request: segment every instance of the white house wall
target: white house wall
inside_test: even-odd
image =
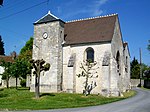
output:
[[[101,93],[102,87],[104,87],[106,83],[104,82],[106,81],[103,77],[102,65],[102,61],[104,57],[104,53],[107,51],[110,51],[111,47],[111,44],[109,43],[104,43],[106,44],[100,43],[96,44],[90,44],[74,46],[69,46],[63,47],[63,90],[65,91],[73,89],[75,90],[71,90],[78,93],[82,93],[84,88],[84,84],[83,84],[85,80],[85,77],[77,77],[77,74],[80,74],[82,70],[80,67],[81,67],[81,62],[82,64],[85,59],[85,53],[84,55],[86,49],[90,47],[94,49],[94,61],[98,62],[96,63],[98,64],[94,67],[96,70],[97,74],[94,75],[98,75],[98,78],[91,78],[89,81],[90,84],[92,81],[96,82],[97,86],[92,90],[92,93],[96,94]],[[68,74],[70,73],[69,70],[71,67],[68,67],[68,64],[69,58],[74,52],[76,55],[75,65],[74,66],[75,70],[74,74]],[[74,86],[76,87],[68,88],[71,86],[75,85]],[[74,82],[75,84],[72,83]],[[73,75],[75,76],[72,76]]]
[[[113,38],[111,44],[111,53],[112,51],[111,60],[111,71],[110,69],[111,75],[111,91],[112,96],[116,96],[117,94],[120,95],[122,91],[123,92],[126,91],[127,88],[126,88],[128,84],[129,81],[126,81],[126,78],[124,70],[125,70],[125,66],[124,61],[125,59],[123,51],[124,51],[122,37],[120,28],[119,24],[118,19],[117,19],[115,27],[114,32]],[[120,72],[118,72],[117,70],[117,66],[116,57],[118,51],[120,55]],[[130,67],[129,63],[130,59],[128,57],[128,64]],[[120,76],[119,74],[120,73]],[[129,77],[129,74],[128,75]]]
[[[4,72],[4,67],[0,66],[0,85],[2,84],[2,75],[1,74],[5,73]]]

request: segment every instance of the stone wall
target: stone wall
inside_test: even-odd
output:
[[[61,21],[54,21],[56,22],[52,22],[40,24],[34,25],[34,35],[33,52],[33,59],[43,59],[47,62],[45,63],[50,63],[51,66],[49,71],[41,73],[40,84],[40,91],[43,92],[57,92],[61,90],[62,84],[62,44],[64,36],[64,29]],[[34,91],[35,83],[35,78],[32,74],[31,91]],[[46,32],[47,32],[48,36],[46,39],[43,39],[43,33]]]
[[[15,87],[16,85],[16,78],[10,78],[9,81],[9,87]],[[6,81],[4,80],[2,80],[2,84],[1,87],[7,87]],[[21,85],[20,86],[20,81],[18,77],[18,79],[17,86],[20,87]]]
[[[138,86],[140,83],[140,79],[131,79],[131,87],[138,87]],[[141,86],[144,86],[144,80],[141,80]]]
[[[111,66],[110,70],[111,74],[111,94],[112,96],[116,96],[121,95],[121,92],[124,92],[130,88],[130,58],[128,49],[127,48],[124,55],[124,51],[122,37],[119,24],[118,19],[117,19],[115,27],[114,32],[113,38],[111,44]],[[128,72],[125,72],[125,57],[128,56],[127,64],[128,66]],[[119,62],[117,63],[117,54],[119,54]],[[119,63],[119,67],[118,69],[118,64]]]
[[[110,43],[99,43],[97,44],[89,44],[83,45],[85,44],[73,46],[67,46],[63,48],[63,89],[64,91],[71,90],[70,88],[74,89],[71,91],[74,91],[78,93],[82,93],[84,88],[85,77],[77,77],[77,74],[80,74],[82,71],[81,67],[81,63],[86,60],[85,57],[85,52],[87,48],[93,48],[94,50],[94,61],[98,62],[97,63],[96,67],[95,65],[95,71],[98,72],[94,75],[98,75],[98,78],[90,78],[89,81],[90,85],[92,82],[96,82],[97,86],[91,91],[92,93],[97,94],[102,93],[102,87],[103,89],[107,89],[110,87],[105,85],[105,84],[109,85],[109,82],[108,77],[109,73],[107,70],[105,75],[102,73],[106,72],[102,70],[102,64],[105,52],[108,51],[110,51]],[[69,59],[72,54],[75,54],[76,56],[75,63],[73,67],[68,67],[68,63]],[[106,80],[108,81],[106,82],[105,82]],[[74,84],[71,83],[74,82]],[[69,81],[68,79],[69,77]],[[106,75],[108,76],[105,76]],[[71,86],[73,87],[70,87]]]

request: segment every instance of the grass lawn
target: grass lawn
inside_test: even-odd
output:
[[[20,87],[17,91],[15,88],[10,88],[12,89],[0,89],[0,110],[6,110],[4,109],[13,110],[25,110],[29,109],[31,110],[48,109],[53,109],[64,108],[81,107],[88,106],[99,105],[104,104],[121,100],[132,96],[136,94],[134,91],[130,91],[130,92],[124,94],[125,97],[116,97],[118,98],[112,97],[108,98],[100,96],[101,95],[93,95],[85,96],[81,94],[77,94],[61,93],[42,94],[41,95],[40,99],[35,99],[34,97],[34,93],[29,92],[29,90],[21,88]]]
[[[150,90],[149,88],[145,88],[142,86],[141,88],[145,90]]]

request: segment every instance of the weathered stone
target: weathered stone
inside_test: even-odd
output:
[[[33,59],[44,59],[46,62],[51,64],[50,70],[41,74],[40,87],[40,92],[57,92],[61,91],[73,93],[74,92],[79,93],[83,93],[85,79],[84,77],[80,78],[77,77],[77,74],[81,73],[80,64],[87,60],[87,55],[86,51],[88,48],[92,48],[94,52],[94,59],[97,63],[93,70],[94,75],[99,76],[96,78],[90,78],[88,83],[96,82],[96,86],[94,88],[91,92],[93,94],[101,94],[105,96],[119,96],[125,91],[130,89],[130,58],[128,48],[123,46],[123,44],[118,20],[117,18],[115,22],[114,33],[111,41],[105,42],[85,43],[73,45],[65,45],[64,34],[64,24],[59,18],[54,21],[48,22],[34,25],[34,36],[33,55]],[[32,74],[31,91],[34,91],[34,82],[35,80]],[[48,36],[46,39],[43,39],[43,32],[47,32]],[[117,53],[119,53],[119,59],[117,59]]]

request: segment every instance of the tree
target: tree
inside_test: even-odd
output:
[[[50,64],[48,63],[45,64],[45,61],[43,59],[39,60],[32,60],[34,59],[30,60],[31,65],[31,69],[34,69],[33,73],[35,76],[35,92],[36,98],[39,98],[40,96],[39,88],[40,82],[40,73],[43,71],[48,71],[50,68]]]
[[[22,48],[18,57],[18,61],[19,59],[22,63],[20,67],[24,67],[22,69],[24,72],[21,73],[21,77],[24,78],[21,80],[24,80],[25,82],[27,74],[31,74],[31,69],[29,69],[31,65],[30,62],[30,61],[32,58],[32,50],[33,46],[32,48],[33,44],[33,37],[31,37],[26,43],[24,47]]]
[[[21,55],[25,57],[26,57],[26,56],[31,58],[32,56],[33,42],[33,37],[30,37],[30,40],[28,40],[23,48],[21,49],[20,54]]]
[[[144,77],[146,77],[148,81],[149,78],[150,80],[150,68],[144,71]]]
[[[91,81],[93,82],[90,84],[89,83],[89,78],[97,78],[98,76],[99,75],[94,76],[96,75],[94,74],[98,72],[95,72],[96,69],[92,68],[97,64],[96,62],[92,62],[89,60],[85,61],[87,62],[81,63],[81,67],[80,67],[82,70],[82,72],[76,76],[81,77],[85,77],[84,87],[83,94],[87,96],[87,94],[88,96],[94,87],[95,89],[96,85],[97,87],[96,82]],[[92,72],[94,71],[95,73]]]
[[[22,78],[20,79],[22,80],[26,79],[27,74],[31,74],[31,71],[29,67],[30,67],[30,66],[27,60],[25,59],[21,59],[17,58],[17,60],[16,58],[13,64],[12,64],[10,68],[11,70],[12,77],[15,77],[16,79],[16,90],[17,88],[18,78]]]
[[[136,58],[135,60],[135,56],[133,60],[131,63],[131,78],[135,79],[139,79],[140,77],[140,65],[137,60]]]
[[[3,5],[3,0],[0,0],[0,5]]]
[[[5,55],[4,46],[4,42],[2,41],[2,37],[0,35],[0,55]]]
[[[148,41],[149,43],[147,48],[150,52],[150,40]]]
[[[9,87],[9,80],[11,76],[11,67],[12,63],[10,62],[6,62],[3,60],[1,60],[1,62],[0,66],[3,66],[4,68],[4,73],[2,75],[2,79],[5,80],[6,80],[6,83],[8,89]]]

